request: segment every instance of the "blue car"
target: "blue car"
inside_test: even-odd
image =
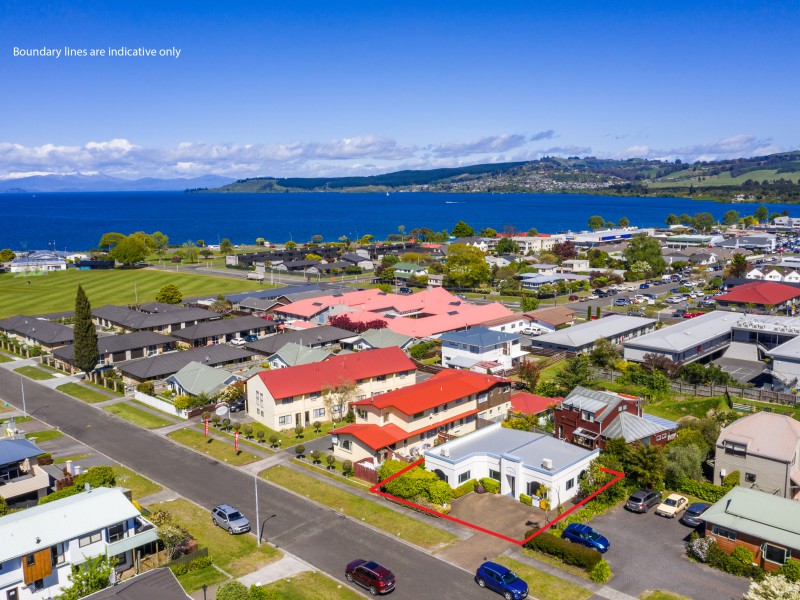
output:
[[[502,595],[507,600],[520,600],[528,597],[528,586],[526,582],[521,579],[512,571],[506,567],[493,562],[485,562],[476,570],[475,580],[480,587],[490,589]]]
[[[650,284],[646,283],[643,283],[639,285],[639,289],[648,289],[650,288]]]
[[[570,523],[562,534],[562,538],[574,543],[578,543],[603,553],[607,552],[610,547],[610,543],[608,539],[597,532],[587,525],[576,523]]]

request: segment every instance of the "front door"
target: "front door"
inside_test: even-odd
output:
[[[6,600],[19,600],[18,589],[19,588],[13,588],[15,589],[8,590]]]
[[[507,475],[507,480],[509,485],[510,493],[509,495],[513,498],[517,497],[516,496],[515,489],[515,476],[511,475]]]

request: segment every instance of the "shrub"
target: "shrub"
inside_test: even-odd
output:
[[[731,488],[739,484],[740,480],[740,471],[735,470],[724,477],[723,482],[723,486],[727,488]]]
[[[248,588],[243,584],[238,581],[234,580],[223,584],[216,590],[216,600],[248,600],[249,596]]]
[[[265,432],[261,430],[260,430],[256,432],[256,436],[258,440],[259,443],[263,443],[265,435]]]
[[[589,577],[593,582],[603,584],[607,582],[613,575],[609,565],[605,560],[601,559],[589,572]]]
[[[764,578],[764,572],[758,567],[749,563],[745,564],[740,559],[727,554],[717,543],[712,541],[708,546],[707,561],[708,565],[715,568],[734,575],[747,577],[758,580]],[[748,555],[752,558],[752,552]]]
[[[786,577],[789,581],[796,582],[800,581],[800,561],[790,557],[777,572]]]
[[[142,382],[137,385],[136,388],[137,391],[151,396],[155,395],[155,387],[153,382]]]
[[[243,427],[243,431],[245,435],[247,438],[251,438],[253,433],[253,426],[249,424],[245,424]]]
[[[41,466],[49,465],[54,463],[51,453],[44,453],[37,456],[38,464]]]
[[[295,447],[295,451],[298,457],[299,458],[300,458],[304,455],[305,451],[305,449],[304,445],[300,444]]]
[[[690,541],[687,545],[687,554],[692,558],[702,563],[708,563],[708,554],[710,546],[715,542],[710,538],[699,537],[696,532],[693,532],[690,537]]]
[[[480,478],[480,483],[484,488],[486,492],[494,494],[499,494],[501,486],[499,482],[493,479],[489,478]]]
[[[336,459],[333,455],[329,454],[325,458],[327,464],[327,468],[330,469],[334,468],[336,460]]]
[[[520,502],[529,506],[532,506],[532,497],[528,495],[524,494],[520,494]]]
[[[200,557],[189,562],[188,567],[189,572],[195,571],[206,567],[211,565],[213,561],[210,556]]]
[[[722,498],[730,489],[722,486],[718,486],[707,482],[700,482],[689,479],[683,479],[677,487],[675,491],[696,497],[704,501],[712,503],[716,502]]]
[[[322,456],[322,452],[318,450],[314,450],[311,452],[311,456],[314,464],[320,463],[321,461]]]
[[[595,550],[568,541],[547,533],[541,533],[526,543],[525,546],[530,549],[554,556],[566,564],[577,566],[587,571],[591,571],[602,559],[600,553]]]
[[[459,498],[467,494],[475,491],[475,488],[478,482],[474,478],[460,485],[453,490],[452,495],[453,498]]]
[[[304,430],[304,427],[301,425],[296,425],[294,429],[295,434],[297,439],[301,438]]]
[[[352,461],[348,460],[344,460],[342,464],[342,469],[345,476],[350,476],[353,472],[353,465]]]
[[[271,447],[276,447],[278,444],[279,438],[278,436],[273,434],[269,438],[270,443]]]
[[[731,554],[731,558],[745,565],[749,565],[753,564],[755,558],[753,552],[744,546],[740,546],[735,548]]]
[[[216,427],[220,424],[221,420],[221,419],[220,415],[214,414],[211,417],[211,421],[214,427]]]
[[[171,565],[170,569],[176,577],[186,574],[188,571],[188,565],[184,564],[172,566]]]

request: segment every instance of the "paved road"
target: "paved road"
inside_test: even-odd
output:
[[[398,576],[398,587],[392,598],[486,598],[485,592],[476,586],[470,574],[433,556],[281,489],[260,481],[258,490],[261,519],[275,513],[265,524],[265,538],[343,582],[343,566],[351,559],[361,557],[377,560],[389,566]],[[233,503],[255,523],[254,478],[214,460],[203,457],[185,448],[32,381],[26,381],[25,392],[28,413],[78,439],[120,463],[208,508],[222,501]],[[0,388],[3,399],[21,409],[19,375],[4,369],[0,373]]]

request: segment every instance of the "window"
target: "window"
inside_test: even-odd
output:
[[[478,395],[478,402],[481,403],[486,402],[488,398],[488,394],[486,393],[482,393]]]
[[[325,408],[320,408],[316,409],[313,409],[313,417],[316,418],[320,418],[324,417],[325,413]]]
[[[292,404],[294,399],[292,398],[285,398],[281,400],[281,404],[283,405],[287,405]]]
[[[499,481],[501,480],[500,473],[501,472],[491,469],[489,471],[489,478]]]
[[[83,547],[88,545],[94,543],[100,542],[102,538],[102,533],[99,531],[86,536],[79,539],[79,547]]]
[[[339,443],[339,447],[344,450],[349,451],[353,450],[352,449],[352,441],[348,439],[341,439],[340,437]]]
[[[292,422],[292,418],[290,414],[286,416],[282,416],[278,418],[278,422],[279,426],[290,426]]]
[[[540,482],[532,481],[526,483],[526,489],[527,495],[532,496],[538,496],[539,490],[541,486]]]
[[[726,440],[725,445],[725,453],[736,456],[746,457],[747,449],[745,445],[739,444],[734,443]]]
[[[763,555],[766,561],[782,565],[790,555],[790,551],[784,548],[770,545],[771,544],[764,544]]]
[[[745,481],[748,483],[755,483],[756,481],[756,474],[752,473],[746,473],[745,476]]]
[[[458,476],[458,484],[462,484],[470,480],[471,478],[471,473],[470,471],[466,471]]]
[[[382,415],[384,424],[385,423],[388,423],[389,419],[389,413],[387,412]]]
[[[412,417],[414,420],[422,418],[424,416],[424,412],[417,412],[419,413],[415,413]]]
[[[366,420],[367,418],[367,411],[364,409],[359,408],[356,410],[357,418],[362,419]]]
[[[108,541],[109,543],[117,541],[123,539],[125,534],[125,523],[118,523],[108,528]]]
[[[309,398],[313,400],[314,399],[320,398],[321,394],[320,392],[313,392],[309,394]]]
[[[386,379],[386,375],[380,375],[375,379],[378,381],[385,381]]]
[[[573,488],[574,486],[574,478],[570,478],[572,479],[567,480],[566,485],[566,489],[569,490]]]
[[[30,567],[35,565],[35,554],[30,554],[26,556],[26,566]]]
[[[712,525],[712,534],[721,537],[725,538],[732,541],[736,541],[736,532],[720,527],[716,525]]]

